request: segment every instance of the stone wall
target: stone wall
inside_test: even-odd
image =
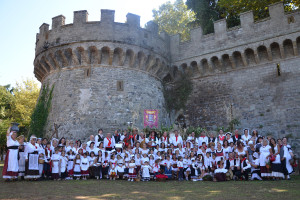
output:
[[[218,75],[192,79],[194,84],[194,90],[188,102],[186,113],[191,125],[206,127],[211,130],[221,126],[228,127],[228,123],[235,118],[242,122],[238,128],[244,128],[257,129],[261,135],[265,135],[272,134],[276,138],[287,136],[291,138],[290,142],[296,152],[300,153],[300,125],[299,121],[300,117],[300,67],[299,69],[300,58],[296,57],[258,65],[233,71],[229,73],[223,73]],[[277,64],[279,64],[281,73],[278,77]]]
[[[103,128],[105,133],[113,131],[118,128],[123,129],[128,127],[127,122],[132,121],[134,127],[143,128],[143,113],[144,109],[159,109],[159,120],[167,120],[168,117],[164,108],[164,99],[162,93],[162,86],[160,81],[154,77],[139,71],[113,67],[105,67],[99,66],[92,66],[90,75],[86,77],[85,68],[80,68],[68,70],[62,70],[56,73],[51,74],[44,80],[43,84],[55,85],[50,113],[46,130],[46,135],[52,134],[53,122],[61,125],[59,129],[59,137],[65,136],[69,138],[86,139],[91,134],[96,134],[99,128]],[[123,91],[117,91],[117,81],[123,81]]]

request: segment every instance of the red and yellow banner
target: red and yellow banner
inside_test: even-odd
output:
[[[158,110],[144,110],[144,128],[146,127],[150,127],[150,128],[154,127],[158,128]]]

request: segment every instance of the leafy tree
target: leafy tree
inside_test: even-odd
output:
[[[28,79],[21,82],[16,83],[16,87],[11,89],[10,85],[0,86],[0,152],[2,152],[6,144],[6,132],[11,122],[17,122],[21,125],[19,126],[20,130],[19,134],[27,135],[31,119],[31,115],[35,106],[39,93],[38,84],[34,80]]]
[[[213,22],[222,18],[226,18],[228,28],[236,26],[240,24],[239,14],[251,10],[254,12],[254,16],[255,20],[258,20],[269,16],[268,7],[271,4],[281,1],[282,0],[242,0],[244,1],[238,0],[187,0],[186,3],[189,9],[193,10],[196,14],[196,19],[193,23],[194,26],[201,26],[204,34],[214,33],[214,29]],[[284,0],[283,2],[285,7],[285,11],[291,11],[297,9],[300,5],[300,0]]]
[[[220,19],[221,15],[220,10],[218,6],[218,1],[214,0],[187,0],[186,3],[189,9],[190,9],[196,13],[196,19],[193,23],[194,26],[198,26],[200,25],[203,31],[203,34],[207,34],[215,32],[214,31],[214,26],[213,22]]]
[[[154,20],[153,21],[157,23],[159,27],[160,32],[164,31],[170,35],[179,34],[181,34],[181,39],[184,41],[190,39],[190,33],[189,35],[190,28],[189,24],[195,20],[195,16],[194,12],[190,11],[182,0],[176,0],[173,5],[170,1],[169,1],[164,4],[161,5],[158,10],[155,9],[152,11]]]
[[[276,3],[281,1],[283,0],[247,0],[243,1],[235,0],[219,0],[218,2],[218,6],[222,9],[223,9],[222,17],[226,17],[227,18],[233,16],[238,16],[240,13],[245,12],[251,10],[253,11],[255,20],[258,20],[264,18],[269,17],[268,6],[271,4]],[[284,0],[283,3],[284,3],[285,11],[291,11],[295,9],[300,6],[300,1],[298,0]]]
[[[14,101],[12,105],[11,110],[12,117],[16,122],[20,123],[20,133],[28,136],[28,132],[31,120],[31,115],[35,107],[39,94],[39,87],[37,83],[33,80],[28,79],[23,81],[22,80],[22,84],[17,82],[16,86],[17,85],[14,89]]]

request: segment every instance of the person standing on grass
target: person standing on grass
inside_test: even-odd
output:
[[[6,136],[7,140],[7,153],[5,159],[2,175],[3,177],[6,181],[13,180],[17,180],[18,176],[19,166],[18,161],[19,143],[17,140],[17,132],[15,131],[11,131],[11,127],[8,128]]]
[[[39,178],[40,178],[39,173],[38,163],[39,151],[37,145],[36,147],[36,143],[37,139],[36,136],[32,135],[30,138],[30,143],[27,144],[25,148],[25,157],[26,161],[25,166],[25,179],[31,179],[35,180]]]
[[[283,137],[282,141],[282,145],[280,149],[280,155],[281,163],[283,168],[283,172],[287,180],[290,180],[290,175],[293,171],[293,167],[291,166],[290,161],[293,157],[294,156],[290,145],[287,144],[287,138],[285,137]]]

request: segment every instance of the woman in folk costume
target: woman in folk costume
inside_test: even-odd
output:
[[[249,132],[250,132],[248,128],[246,128],[243,130],[244,133],[245,134],[241,136],[241,138],[246,144],[252,137]]]
[[[38,152],[38,148],[36,145],[36,140],[37,140],[36,136],[32,135],[30,138],[30,142],[26,145],[25,152],[26,163],[25,164],[25,179],[36,179],[40,177],[39,175],[39,171],[38,160],[39,156]]]
[[[25,174],[25,144],[24,139],[26,138],[22,135],[20,135],[17,139],[20,145],[19,148],[19,154],[18,156],[19,160],[18,165],[19,163],[19,171],[18,176],[20,176],[23,181]]]
[[[6,179],[6,181],[8,181],[12,179],[17,179],[18,175],[19,166],[18,161],[19,141],[18,143],[17,138],[17,132],[15,131],[11,131],[11,127],[8,128],[6,136],[7,138],[7,148],[8,148],[6,156],[2,174],[4,179]]]
[[[260,148],[260,160],[261,176],[263,178],[270,177],[271,175],[270,169],[268,168],[267,167],[268,156],[270,155],[271,151],[271,146],[270,146],[268,141],[267,139],[263,139],[263,143],[261,147]]]
[[[148,145],[148,147],[154,149],[158,143],[159,145],[160,143],[160,141],[158,137],[157,136],[156,132],[154,131],[152,131],[149,136],[146,140],[146,142]]]
[[[39,150],[37,144],[36,146],[36,142],[37,138],[33,135],[32,135],[29,140],[25,146],[24,152],[25,164],[25,179],[36,179],[40,177],[39,174],[39,168],[38,164],[39,156]]]

